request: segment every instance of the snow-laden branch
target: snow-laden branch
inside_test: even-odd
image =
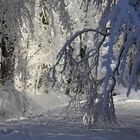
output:
[[[103,89],[103,85],[106,81],[105,80],[104,73],[101,72],[101,64],[100,59],[102,59],[103,53],[102,55],[101,50],[104,46],[102,45],[105,43],[106,39],[110,34],[108,29],[107,28],[106,33],[103,33],[97,30],[91,29],[84,29],[82,30],[77,32],[68,40],[60,51],[57,57],[57,61],[54,66],[50,69],[49,74],[49,78],[53,85],[57,85],[61,86],[64,85],[65,89],[65,94],[70,96],[71,97],[71,101],[69,105],[70,109],[76,108],[77,105],[80,106],[80,103],[83,97],[81,96],[86,95],[87,97],[87,101],[85,106],[86,108],[86,113],[91,119],[91,116],[95,115],[94,118],[96,118],[92,123],[93,126],[97,122],[101,120],[98,120],[95,112],[97,112],[102,116],[104,116],[105,112],[100,114],[99,111],[100,109],[101,111],[103,106],[101,102],[104,100],[104,96],[105,94]],[[87,45],[86,49],[81,41],[83,41],[81,35],[86,32],[91,33],[93,32],[99,34],[100,34],[101,38],[98,44],[94,46],[94,44],[91,48]],[[80,36],[80,40],[79,45],[73,45],[74,40],[79,38]],[[84,55],[82,58],[80,54],[82,48],[83,49],[85,50]],[[108,94],[113,91],[115,83],[112,82],[113,85],[111,90],[108,91]],[[95,108],[97,104],[101,104],[99,108]],[[109,100],[111,105],[113,102],[111,97],[111,101],[108,97]],[[110,80],[114,79],[114,77],[110,76],[112,77],[109,77]],[[108,102],[106,106],[105,104],[104,106],[108,108]],[[113,117],[115,115],[111,114],[109,114]],[[109,116],[105,116],[106,119]]]
[[[115,111],[113,101],[113,93],[116,83],[121,81],[122,82],[125,75],[129,77],[128,91],[127,95],[129,95],[131,89],[136,82],[140,59],[139,57],[140,51],[139,52],[140,42],[140,27],[139,23],[140,19],[139,13],[140,9],[140,2],[125,0],[123,1],[119,0],[113,8],[111,13],[104,21],[105,26],[110,26],[110,29],[107,29],[105,33],[92,29],[84,29],[75,33],[70,39],[68,39],[60,51],[57,56],[57,61],[53,67],[49,72],[50,79],[53,83],[55,85],[63,86],[65,89],[65,94],[69,95],[72,99],[70,103],[73,109],[83,98],[83,95],[86,95],[86,102],[84,106],[85,110],[85,114],[83,118],[87,126],[92,126],[97,127],[101,123],[102,127],[108,126],[116,123]],[[82,38],[85,33],[91,34],[93,32],[99,34],[100,38],[97,44],[93,44],[92,46],[84,45],[85,43]],[[129,69],[129,73],[126,73],[126,69]],[[88,37],[86,41],[88,42]]]

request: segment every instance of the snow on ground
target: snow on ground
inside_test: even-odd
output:
[[[34,116],[31,119],[27,118],[21,118],[21,120],[10,120],[6,122],[0,124],[0,140],[140,140],[140,102],[139,98],[135,98],[138,97],[135,95],[139,95],[140,91],[137,92],[139,93],[132,92],[132,93],[128,100],[125,96],[125,88],[119,88],[118,87],[117,92],[121,91],[123,93],[114,97],[116,109],[116,113],[118,117],[119,127],[114,129],[103,130],[99,129],[95,130],[88,130],[84,128],[82,124],[81,119],[74,114],[72,114],[73,116],[73,120],[72,118],[71,120],[72,116],[66,119],[64,113],[62,113],[63,108],[61,107],[69,100],[65,97],[58,93],[56,98],[52,101],[50,101],[51,100],[53,95],[46,95],[34,97],[34,102],[38,102],[36,103],[41,106],[40,107],[41,111],[43,111],[44,105],[48,104],[47,102],[49,101],[49,109],[50,110],[44,109],[44,113],[46,110],[46,113]],[[34,112],[35,110],[37,114],[39,110],[39,108],[34,108]],[[42,100],[42,105],[41,103]]]
[[[53,89],[54,90],[50,89],[48,93],[38,94],[40,93],[33,95],[32,93],[29,97],[31,98],[31,102],[32,110],[33,114],[39,114],[37,113],[41,114],[45,112],[49,112],[51,110],[55,108],[56,108],[60,107],[59,108],[64,106],[68,103],[69,99],[66,95],[63,95],[65,94],[61,92],[63,91],[58,91],[57,89],[57,91]]]

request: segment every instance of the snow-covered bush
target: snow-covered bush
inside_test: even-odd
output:
[[[25,94],[25,93],[20,92],[15,89],[16,88],[11,87],[7,88],[9,87],[1,87],[0,90],[0,120],[3,120],[13,118],[18,118],[22,116],[26,115],[26,113],[28,113],[30,108],[29,103],[29,98],[28,100]]]

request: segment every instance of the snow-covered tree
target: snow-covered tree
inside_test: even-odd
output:
[[[29,92],[35,92],[44,84],[44,89],[48,84],[48,80],[54,85],[65,89],[65,94],[71,98],[70,105],[70,109],[81,106],[83,113],[83,122],[88,127],[103,127],[116,125],[116,119],[113,98],[113,93],[116,83],[128,85],[128,90],[127,95],[129,95],[132,87],[137,88],[137,74],[139,70],[139,63],[140,59],[139,54],[139,45],[140,39],[139,32],[140,28],[139,24],[140,12],[140,4],[139,0],[80,0],[73,1],[69,0],[0,0],[0,41],[1,59],[0,74],[1,84],[8,87],[13,86],[15,90],[3,98],[8,99],[12,94],[16,101],[16,106],[23,101],[24,97],[20,98],[14,86],[19,87],[23,90],[28,89]],[[54,64],[55,56],[65,39],[67,39],[66,43],[57,55],[57,62]],[[54,65],[49,71],[48,79],[46,81],[46,74],[49,68],[53,63]],[[99,27],[95,29],[93,28],[99,19]],[[98,10],[95,16],[95,9],[92,8],[93,4]],[[86,98],[86,102],[80,102]],[[21,109],[25,103],[21,103]],[[67,36],[71,36],[69,40]],[[2,106],[6,105],[2,102]],[[10,102],[13,102],[13,97]]]
[[[29,22],[30,26],[32,26],[32,22],[31,17],[32,16],[34,12],[32,7],[33,7],[34,2],[33,1],[23,0],[10,0],[12,1],[6,0],[1,0],[0,3],[0,39],[1,57],[1,73],[0,71],[1,77],[1,84],[4,85],[14,84],[14,78],[15,60],[15,56],[20,47],[19,46],[21,38],[22,38],[21,33],[21,29],[23,24],[28,24]]]
[[[32,22],[31,17],[33,16],[34,12],[33,7],[34,9],[34,1],[22,0],[1,0],[0,3],[0,53],[1,58],[0,61],[1,62],[0,69],[0,91],[1,89],[0,96],[0,101],[1,99],[0,106],[0,117],[10,118],[11,117],[18,115],[24,114],[27,110],[28,106],[28,102],[26,96],[22,93],[17,91],[15,87],[15,78],[16,56],[19,56],[20,45],[19,46],[22,37],[21,30],[23,26],[23,24],[29,24],[30,28],[32,26]],[[20,61],[20,66],[24,63]]]
[[[1,65],[1,73],[0,71],[1,79],[1,89],[6,90],[8,96],[4,97],[0,97],[2,100],[2,106],[6,106],[6,98],[8,103],[9,96],[14,98],[11,98],[11,102],[14,102],[16,107],[19,107],[20,99],[22,100],[24,98],[20,98],[17,89],[21,91],[25,91],[27,93],[38,93],[43,94],[39,91],[41,88],[45,91],[45,77],[48,66],[52,64],[55,58],[56,52],[58,52],[59,47],[63,44],[65,39],[76,30],[84,27],[82,26],[89,26],[92,22],[87,21],[86,6],[87,3],[83,2],[82,6],[80,0],[75,1],[67,0],[13,0],[1,0],[0,3],[1,6],[0,11],[1,11],[0,16],[0,35]],[[77,12],[79,16],[77,18]]]
[[[101,31],[89,28],[76,32],[65,44],[60,51],[57,56],[57,61],[55,65],[50,69],[48,77],[52,85],[63,86],[65,87],[66,94],[69,94],[71,98],[70,104],[72,108],[79,104],[80,106],[80,101],[82,100],[84,95],[86,95],[86,102],[83,108],[84,112],[83,120],[84,124],[88,127],[104,127],[108,126],[113,127],[116,123],[116,119],[114,106],[113,99],[113,93],[116,83],[122,83],[126,74],[125,71],[128,67],[127,63],[131,60],[131,67],[130,71],[128,75],[128,89],[127,96],[129,96],[132,86],[135,86],[135,89],[137,89],[137,74],[140,62],[140,37],[139,33],[140,27],[139,21],[140,21],[140,0],[115,0],[99,1],[93,0],[95,1],[85,1],[88,3],[87,6],[92,2],[99,7],[103,6],[104,11],[102,11],[104,15],[100,21],[100,27],[102,27]],[[94,45],[88,44],[85,45],[85,41],[83,37],[84,33],[90,34],[94,34],[98,35],[98,39]],[[87,38],[86,42],[90,42],[89,39],[91,38]]]

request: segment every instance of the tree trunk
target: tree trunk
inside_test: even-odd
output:
[[[1,52],[1,76],[0,74],[1,80],[1,84],[4,85],[9,85],[9,84],[11,85],[12,84],[13,86],[14,82],[14,68],[15,64],[14,57],[14,48],[13,43],[12,43],[8,41],[8,37],[3,36],[0,44]]]
[[[110,96],[109,101],[105,109],[103,111],[103,102],[102,98],[98,97],[95,99],[89,99],[90,101],[88,102],[86,111],[83,117],[83,123],[85,127],[90,128],[106,128],[115,127],[117,124],[116,118],[114,105],[113,100],[112,96],[111,98]],[[93,100],[95,101],[92,101]]]

